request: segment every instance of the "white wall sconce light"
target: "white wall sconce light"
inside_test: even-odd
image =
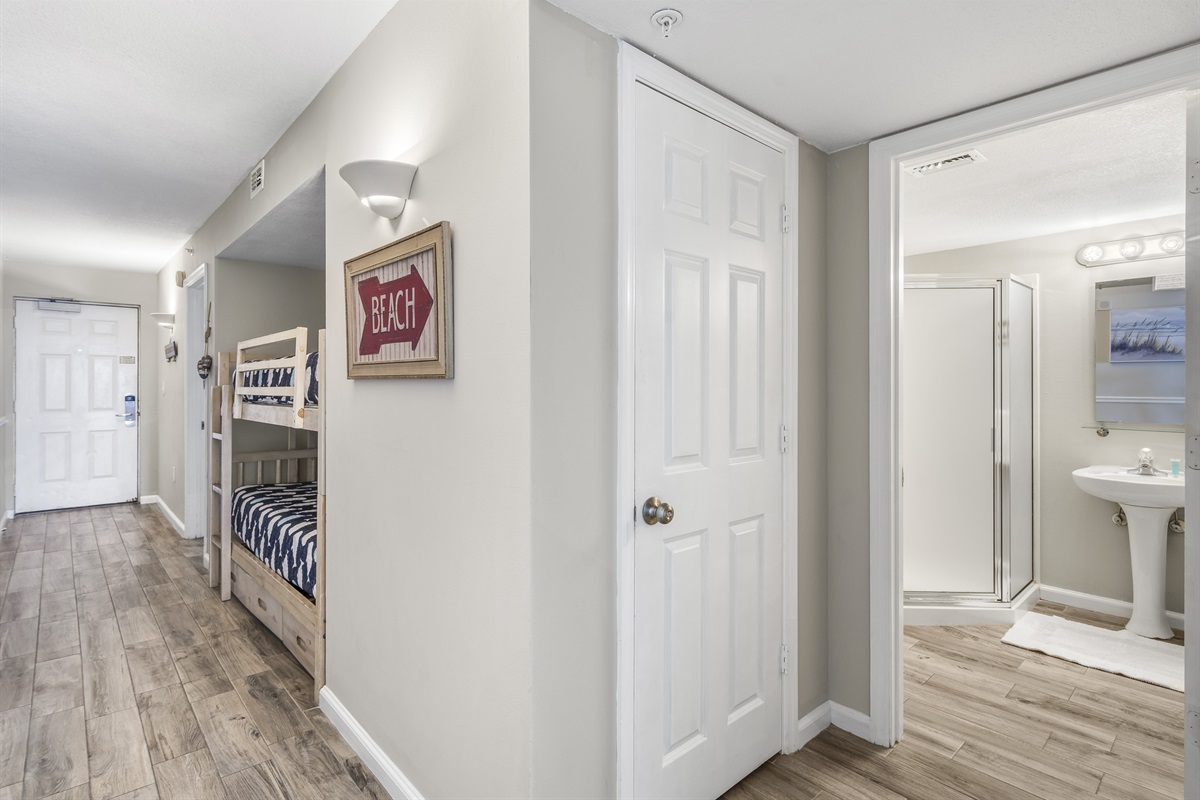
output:
[[[151,312],[149,316],[161,327],[167,329],[169,333],[173,333],[175,324],[175,314],[166,312]]]
[[[1085,267],[1091,267],[1177,256],[1183,255],[1185,239],[1182,231],[1143,237],[1138,237],[1108,242],[1088,244],[1079,249],[1076,254],[1076,262]]]
[[[393,220],[401,214],[409,197],[417,166],[393,160],[369,159],[350,162],[340,168],[339,174],[354,191],[362,203],[382,217]]]

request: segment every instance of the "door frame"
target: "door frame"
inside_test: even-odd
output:
[[[14,515],[25,512],[16,512],[17,502],[16,480],[19,469],[15,455],[18,447],[18,411],[16,405],[17,363],[17,336],[16,323],[17,305],[18,301],[44,302],[122,308],[132,308],[135,312],[135,354],[137,370],[137,422],[135,426],[135,496],[131,499],[134,503],[139,501],[142,489],[140,477],[141,459],[140,449],[142,442],[141,438],[143,393],[143,378],[141,342],[141,331],[142,317],[140,304],[132,304],[82,300],[60,297],[40,297],[17,295],[13,297],[13,384],[12,411],[14,470],[12,478],[13,482],[13,503]]]
[[[633,797],[634,735],[634,548],[636,496],[634,460],[635,357],[634,342],[634,215],[635,89],[640,83],[781,153],[784,157],[783,198],[793,220],[798,206],[799,146],[797,137],[763,119],[622,41],[618,53],[618,174],[617,364],[616,545],[617,583],[617,720],[616,724],[618,797]],[[795,446],[782,456],[782,641],[792,654],[797,652],[798,585],[798,465]],[[783,236],[783,421],[789,431],[796,432],[798,395],[797,332],[798,251],[794,223],[789,224],[793,234]],[[788,674],[782,682],[782,747],[785,754],[798,748],[798,696],[795,673]]]
[[[203,351],[209,293],[208,288],[207,263],[203,263],[185,278],[183,285],[185,292],[185,357],[189,363],[184,368],[185,425],[184,442],[185,505],[184,510],[185,525],[182,534],[185,538],[207,538],[209,505],[207,495],[210,491],[208,476],[208,404],[205,397],[206,381],[200,381],[194,367],[199,357],[194,354]],[[193,313],[196,307],[202,309],[198,315]],[[205,546],[205,562],[208,558],[208,550]],[[199,421],[204,423],[203,430],[198,426]]]
[[[872,742],[889,747],[899,741],[903,732],[903,593],[902,589],[900,468],[901,462],[899,357],[903,271],[899,178],[903,164],[935,156],[953,147],[1168,91],[1200,88],[1200,75],[1195,66],[1200,60],[1200,45],[1192,45],[870,142],[869,149],[869,375],[869,453],[870,733]],[[1186,747],[1188,786],[1200,773],[1200,747]],[[1200,580],[1200,569],[1190,557],[1185,564],[1185,584],[1191,586]],[[1187,709],[1194,709],[1200,697],[1200,687],[1188,686]],[[1187,618],[1200,616],[1200,609],[1188,603]],[[1189,662],[1200,656],[1193,647],[1184,654]],[[1188,710],[1189,725],[1194,723],[1195,712]]]

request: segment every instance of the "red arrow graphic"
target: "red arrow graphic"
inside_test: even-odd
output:
[[[375,276],[359,282],[358,291],[366,317],[359,349],[362,355],[378,354],[383,344],[407,342],[414,351],[423,333],[433,306],[433,298],[414,265],[408,275],[382,284]]]

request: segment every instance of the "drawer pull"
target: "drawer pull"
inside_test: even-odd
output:
[[[304,650],[308,649],[306,644],[300,636],[296,636],[296,642],[299,647]]]
[[[267,607],[263,599],[260,597],[256,599],[258,605],[262,610],[266,611]]]

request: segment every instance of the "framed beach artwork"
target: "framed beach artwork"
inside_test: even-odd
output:
[[[449,222],[442,222],[345,262],[345,288],[347,323],[348,378],[453,378],[453,288]]]
[[[1109,355],[1111,363],[1181,362],[1185,360],[1185,336],[1186,330],[1185,307],[1181,305],[1148,308],[1126,309],[1114,309],[1110,311]]]

